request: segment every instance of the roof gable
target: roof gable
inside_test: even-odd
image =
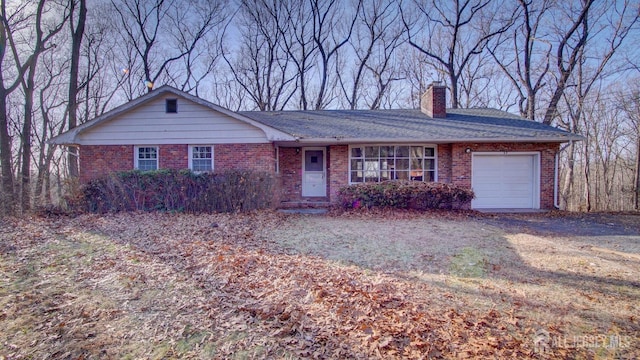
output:
[[[117,125],[124,125],[130,116],[130,130],[137,133],[137,137],[142,139],[136,140],[136,144],[153,143],[171,143],[173,128],[176,132],[187,131],[190,129],[179,128],[181,124],[162,123],[164,115],[172,116],[177,114],[164,114],[164,99],[168,97],[182,99],[198,108],[211,111],[220,115],[220,116],[237,124],[233,130],[237,132],[228,139],[244,139],[238,132],[245,132],[249,138],[256,139],[255,131],[262,133],[263,141],[277,141],[296,140],[291,135],[249,118],[169,86],[165,85],[149,93],[128,102],[100,116],[49,140],[51,144],[72,145],[97,144],[102,142],[107,145],[115,142],[127,143],[126,135],[120,139],[116,136],[123,136],[125,130],[118,135],[115,129]],[[148,124],[148,131],[141,127],[136,127],[140,122],[135,120],[137,112],[142,112],[149,104],[155,104],[157,109],[162,109],[162,113],[158,113],[149,116],[161,117]],[[194,126],[202,125],[197,129],[192,129],[193,137],[187,133],[189,143],[198,142],[200,138],[205,144],[207,137],[203,134],[207,134],[207,120],[200,115],[200,119],[190,119]],[[163,130],[166,137],[161,140],[155,140],[147,134]],[[186,142],[178,136],[173,136],[174,142]],[[259,142],[256,140],[245,141],[243,142]],[[149,138],[145,142],[145,136]],[[177,112],[180,113],[180,106]]]

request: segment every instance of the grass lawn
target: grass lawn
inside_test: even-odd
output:
[[[152,213],[85,215],[74,218],[0,218],[0,359],[43,358],[149,358],[221,358],[242,359],[265,358],[568,358],[640,358],[640,234],[611,230],[604,234],[536,232],[521,226],[504,226],[484,216],[465,214],[385,212],[320,216],[287,215],[271,212],[199,215]],[[546,216],[533,216],[527,222],[547,221]]]

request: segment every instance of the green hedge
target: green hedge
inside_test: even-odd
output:
[[[189,170],[168,170],[146,171],[133,170],[131,171],[119,172],[93,180],[83,186],[79,205],[87,211],[101,213],[127,211],[172,211],[196,213],[205,212],[225,212],[248,211],[273,206],[276,180],[271,174],[248,171],[229,171],[222,173],[194,173]]]
[[[338,194],[341,205],[345,208],[378,207],[400,208],[421,210],[432,209],[457,209],[468,208],[475,195],[471,189],[465,188],[450,184],[430,182],[404,181],[388,181],[379,183],[366,183],[347,186],[340,189]]]

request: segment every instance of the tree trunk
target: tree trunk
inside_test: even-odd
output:
[[[571,202],[572,191],[574,183],[574,173],[575,151],[575,143],[571,141],[567,149],[568,153],[568,157],[567,161],[568,165],[567,173],[566,173],[563,186],[562,197],[565,203],[565,210],[571,210]]]
[[[33,118],[33,99],[34,87],[35,65],[36,61],[34,60],[29,70],[24,90],[25,92],[24,119],[22,134],[22,151],[21,174],[21,192],[20,203],[22,211],[28,211],[31,207],[31,191],[30,184],[32,147],[31,146],[31,137]]]
[[[636,142],[636,151],[635,168],[634,191],[634,210],[640,210],[640,129],[639,127]]]
[[[9,133],[9,127],[7,115],[7,110],[6,93],[5,89],[0,88],[0,165],[2,177],[2,193],[0,196],[2,199],[2,210],[6,213],[11,213],[15,202],[14,191],[14,181],[12,169],[11,139]]]
[[[450,83],[451,95],[451,107],[456,110],[459,106],[458,91],[458,76],[456,76],[454,72],[456,70],[451,67],[452,68],[449,68],[450,73],[449,74],[451,85]]]
[[[79,0],[80,8],[77,25],[74,30],[73,16],[76,0],[71,0],[71,10],[70,23],[72,38],[71,63],[70,70],[70,79],[68,93],[68,129],[74,129],[77,125],[77,110],[78,106],[77,102],[79,63],[81,43],[83,37],[87,12],[86,4],[86,0]],[[76,147],[68,147],[68,169],[70,177],[78,177],[79,173],[78,155]]]
[[[590,140],[585,140],[584,143],[584,159],[585,157],[583,173],[584,177],[584,194],[585,208],[586,212],[590,212],[592,209],[591,203],[590,180],[590,159],[588,141]],[[588,133],[587,136],[588,138]]]

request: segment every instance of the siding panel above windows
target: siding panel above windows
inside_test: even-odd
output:
[[[175,144],[194,143],[217,144],[248,143],[268,143],[265,133],[261,129],[182,98],[177,98],[179,111],[175,113],[166,113],[166,98],[175,97],[172,93],[167,96],[155,99],[129,111],[108,122],[87,130],[79,135],[82,144],[93,145],[120,145]]]

